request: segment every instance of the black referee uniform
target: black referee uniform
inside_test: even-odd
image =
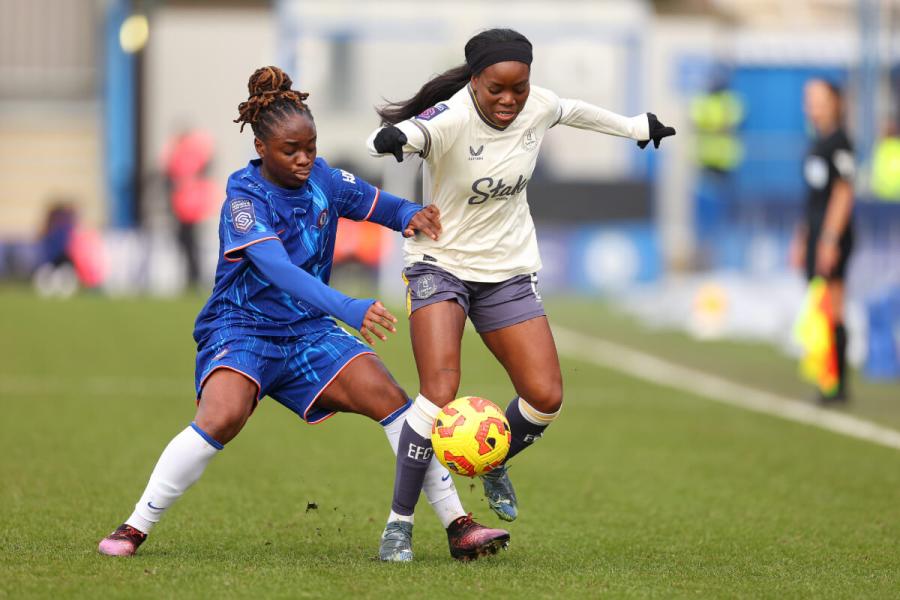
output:
[[[848,137],[843,129],[839,128],[826,137],[816,139],[808,151],[804,163],[804,175],[808,190],[805,214],[805,222],[807,227],[806,262],[806,277],[811,280],[815,275],[816,251],[834,185],[839,178],[852,183],[855,168],[852,147]],[[843,280],[847,264],[853,245],[852,214],[845,228],[839,235],[838,242],[840,253],[838,261],[831,273],[825,274],[828,279]]]
[[[816,276],[816,252],[831,199],[833,187],[840,178],[852,184],[855,167],[852,147],[848,136],[842,128],[838,128],[828,136],[817,138],[810,147],[804,162],[804,176],[808,191],[805,210],[805,222],[807,230],[806,253],[806,274],[808,280]],[[844,281],[846,268],[853,246],[852,213],[843,230],[837,234],[839,255],[832,272],[823,274],[829,281]],[[845,383],[847,334],[843,322],[835,324],[835,342],[837,353],[839,380],[838,399],[845,399]]]

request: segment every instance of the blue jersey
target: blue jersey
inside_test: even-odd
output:
[[[261,160],[255,160],[229,177],[219,228],[220,248],[213,292],[197,318],[193,337],[200,344],[214,331],[226,328],[237,334],[276,336],[296,336],[333,323],[332,318],[317,308],[291,295],[267,281],[243,253],[247,247],[265,240],[280,240],[293,263],[326,284],[330,278],[336,232],[339,216],[359,221],[371,218],[379,201],[380,190],[347,172],[332,168],[321,158],[317,158],[306,184],[297,190],[281,188],[264,179],[260,172]]]

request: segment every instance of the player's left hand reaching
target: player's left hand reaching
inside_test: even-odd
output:
[[[392,124],[381,129],[373,140],[373,144],[376,151],[381,154],[393,154],[398,163],[403,161],[403,148],[408,140],[407,136],[398,128]]]
[[[410,238],[418,232],[424,233],[433,240],[437,240],[442,231],[440,220],[440,212],[436,205],[428,205],[413,216],[403,233],[403,237]]]
[[[637,141],[637,145],[643,150],[649,143],[652,139],[655,148],[659,148],[660,143],[663,138],[676,135],[676,131],[673,127],[665,126],[659,121],[655,114],[647,112],[647,116],[649,128],[649,139]]]
[[[383,341],[387,341],[387,337],[381,329],[391,333],[396,333],[395,323],[397,323],[397,318],[392,315],[384,306],[380,301],[376,301],[369,306],[364,316],[360,332],[368,344],[374,345],[373,335]]]

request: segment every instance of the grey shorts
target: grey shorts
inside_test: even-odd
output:
[[[442,301],[455,300],[463,309],[479,333],[489,332],[545,315],[541,297],[537,288],[537,274],[520,275],[498,283],[488,283],[465,281],[438,267],[427,263],[419,262],[404,269],[403,274],[407,287],[407,311],[409,315],[420,308]]]

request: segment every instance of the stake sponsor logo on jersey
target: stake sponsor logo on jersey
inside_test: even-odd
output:
[[[248,199],[233,199],[230,206],[232,219],[236,231],[240,233],[248,233],[255,223],[255,214],[252,202]]]
[[[424,121],[428,121],[431,120],[449,108],[445,103],[440,103],[423,111],[423,112],[416,116],[416,119]]]
[[[485,202],[489,199],[502,200],[506,200],[523,192],[527,185],[528,179],[523,175],[519,175],[517,180],[514,185],[508,185],[501,177],[497,181],[490,177],[480,178],[473,182],[471,189],[475,195],[469,197],[468,202],[471,205],[481,204]]]

